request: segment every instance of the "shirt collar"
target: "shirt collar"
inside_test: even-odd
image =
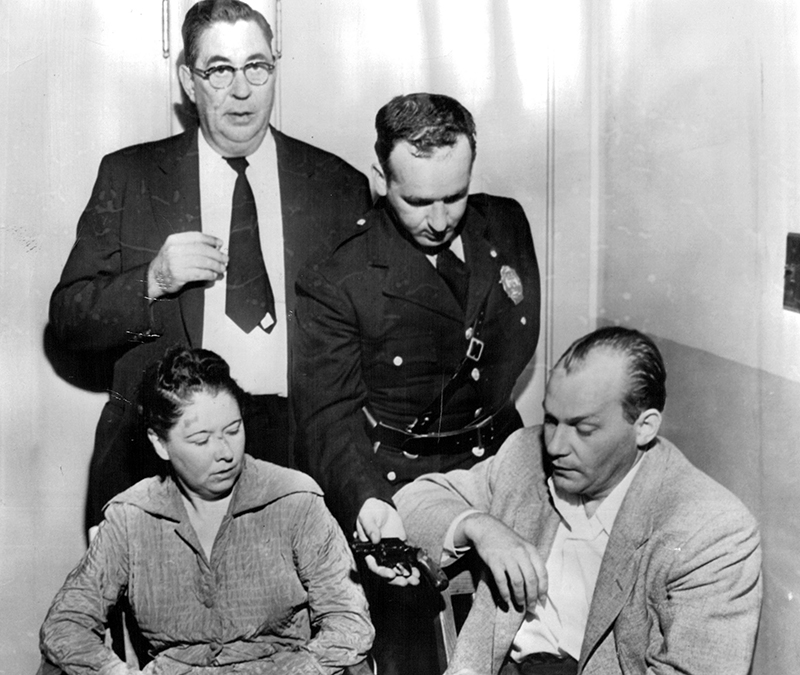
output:
[[[245,455],[242,473],[234,488],[233,498],[229,513],[233,516],[262,507],[287,495],[298,492],[311,492],[322,495],[316,484],[305,476],[296,472],[288,473],[279,467],[270,465],[264,470],[250,456]],[[183,521],[185,512],[178,487],[171,475],[165,478],[152,478],[144,480],[114,498],[111,502],[131,504],[151,514],[176,521]]]
[[[272,131],[272,127],[269,128],[257,150],[253,153],[246,156],[248,163],[248,171],[253,167],[259,172],[272,161],[272,165],[277,165],[277,153],[275,141]],[[211,147],[200,129],[198,131],[198,152],[199,162],[201,166],[222,166],[220,160],[224,161],[224,157]]]
[[[626,494],[642,463],[640,458],[597,508],[592,518],[586,518],[584,506],[585,500],[579,496],[561,492],[556,489],[552,476],[547,481],[549,491],[555,507],[561,518],[573,531],[580,522],[587,523],[595,523],[609,535]]]

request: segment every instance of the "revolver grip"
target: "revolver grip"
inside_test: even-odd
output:
[[[449,582],[448,578],[441,568],[430,558],[424,550],[418,549],[416,555],[416,564],[424,578],[430,583],[431,587],[438,592],[442,592],[447,589]]]

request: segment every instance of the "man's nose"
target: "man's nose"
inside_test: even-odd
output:
[[[437,232],[442,232],[448,227],[448,219],[446,206],[441,202],[434,202],[429,209],[428,220],[431,229]]]
[[[237,70],[234,74],[234,78],[231,87],[231,93],[237,98],[247,98],[251,93],[252,87],[246,78],[243,70]]]
[[[548,428],[545,437],[545,442],[547,453],[552,457],[560,457],[569,454],[568,429],[563,425],[558,424]]]

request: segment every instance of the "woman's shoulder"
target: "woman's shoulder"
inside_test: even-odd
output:
[[[323,497],[323,492],[315,480],[308,475],[297,470],[284,467],[246,455],[246,464],[241,478],[242,482],[237,498],[242,508],[246,502],[250,507],[265,505],[294,495]]]
[[[154,476],[142,480],[117,495],[107,503],[104,510],[134,508],[146,512],[180,519],[180,515],[176,510],[175,496],[172,491],[177,491],[171,478]]]

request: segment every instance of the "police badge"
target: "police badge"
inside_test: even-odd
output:
[[[500,272],[500,281],[507,296],[517,305],[523,300],[523,292],[522,283],[518,275],[514,269],[507,265],[502,265]]]

